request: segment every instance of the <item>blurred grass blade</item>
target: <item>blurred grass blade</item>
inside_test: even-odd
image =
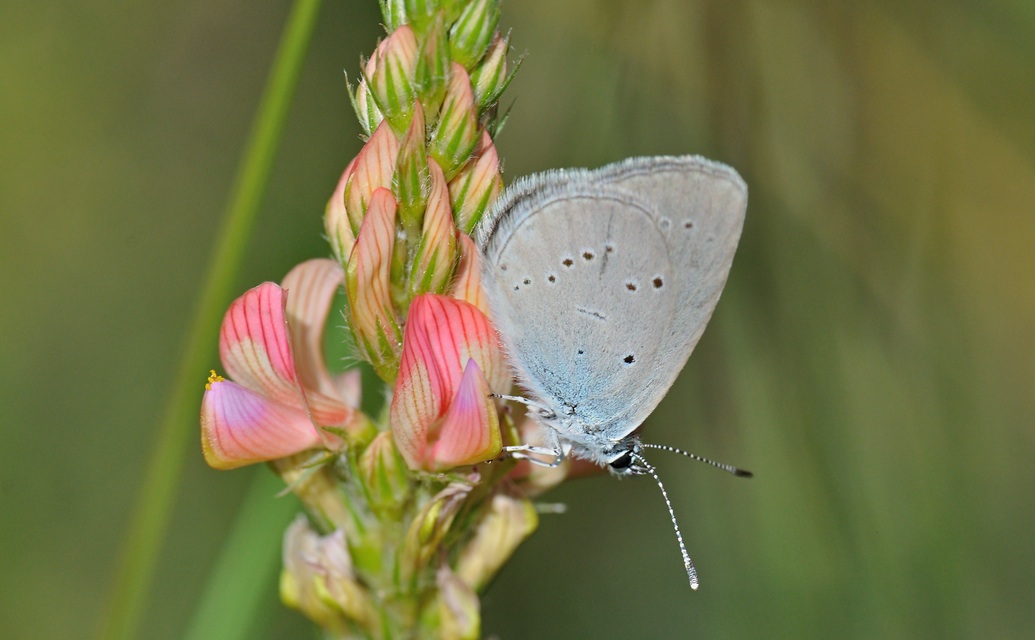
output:
[[[296,0],[286,25],[235,182],[183,351],[184,355],[176,375],[153,453],[147,465],[135,512],[126,537],[112,593],[98,633],[101,639],[124,640],[134,637],[144,609],[166,529],[189,442],[198,437],[197,411],[204,374],[211,364],[219,325],[225,307],[230,300],[241,260],[280,139],[297,80],[318,14],[321,0]]]
[[[283,481],[266,468],[257,469],[234,524],[222,547],[184,638],[188,640],[206,640],[214,638],[233,640],[250,636],[254,631],[256,612],[266,594],[275,591],[277,582],[275,578],[281,565],[280,554],[282,535],[294,514],[299,511],[299,505],[294,496],[277,498],[275,494],[283,488]]]

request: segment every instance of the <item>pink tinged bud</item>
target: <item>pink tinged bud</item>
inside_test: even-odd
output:
[[[438,636],[444,640],[475,640],[480,637],[480,609],[479,600],[475,592],[461,579],[451,571],[447,564],[443,564],[438,571],[436,577],[436,585],[438,589],[438,613],[439,621]]]
[[[436,471],[493,458],[499,453],[501,437],[494,403],[487,394],[503,392],[509,385],[509,375],[494,329],[486,316],[468,303],[439,295],[425,294],[416,297],[410,308],[398,378],[390,410],[390,418],[396,445],[410,468]]]
[[[380,188],[374,191],[346,271],[346,290],[349,301],[350,328],[361,353],[372,365],[382,379],[390,383],[395,380],[398,355],[402,337],[393,309],[391,298],[390,275],[395,235],[396,203],[388,189]]]
[[[491,41],[499,19],[500,13],[497,0],[475,0],[466,6],[459,17],[453,24],[450,30],[449,37],[452,58],[468,69],[472,69],[483,57]]]
[[[385,118],[395,130],[401,132],[405,130],[409,123],[416,94],[415,86],[415,77],[418,60],[418,48],[415,34],[408,25],[402,25],[377,47],[374,57],[374,69],[366,78],[371,94]]]
[[[354,159],[346,168],[326,206],[324,217],[324,227],[335,257],[341,265],[345,264],[355,243],[355,234],[348,216],[345,201],[346,188],[353,171],[356,160]]]
[[[498,195],[502,188],[502,180],[500,175],[498,154],[488,132],[483,132],[479,148],[474,152],[473,157],[461,171],[450,181],[449,188],[452,201],[452,206],[458,227],[466,234],[472,233],[485,212]]]
[[[478,524],[475,535],[463,550],[457,562],[456,575],[473,590],[478,591],[485,587],[522,542],[535,530],[538,524],[538,516],[534,506],[528,500],[497,494],[492,499],[489,509]]]
[[[485,58],[480,65],[471,72],[471,79],[476,103],[481,111],[493,104],[502,92],[501,88],[507,78],[507,62],[506,58],[507,42],[504,38],[497,37]]]
[[[473,240],[467,234],[459,234],[461,256],[451,292],[452,297],[466,302],[474,306],[485,315],[489,316],[488,301],[481,283],[481,254]]]
[[[231,381],[215,380],[204,393],[201,410],[202,448],[206,462],[215,469],[225,470],[284,457],[321,445],[321,438],[305,411],[298,407],[288,406]]]
[[[434,160],[429,160],[426,165],[430,179],[430,188],[420,241],[412,264],[409,282],[411,297],[423,293],[440,293],[444,292],[452,277],[457,255],[458,234],[450,205],[448,189],[442,170]]]
[[[394,192],[398,198],[399,216],[403,226],[409,236],[416,240],[420,232],[420,227],[428,201],[428,169],[425,122],[422,106],[418,102],[414,107],[413,118],[400,146],[393,182]]]
[[[376,189],[384,187],[390,190],[399,152],[399,143],[389,126],[381,124],[361,150],[351,165],[352,169],[345,190],[344,201],[352,231],[358,235],[364,217],[370,204],[371,197]]]
[[[451,179],[467,161],[480,139],[477,112],[469,77],[466,70],[460,65],[454,62],[450,68],[450,75],[446,93],[439,116],[439,120],[433,133],[429,147],[430,153],[443,169],[447,179]]]

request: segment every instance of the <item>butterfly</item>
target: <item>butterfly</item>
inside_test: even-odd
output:
[[[715,308],[730,271],[746,212],[747,187],[732,168],[697,156],[632,158],[594,170],[556,170],[519,179],[501,195],[478,227],[475,238],[482,253],[482,280],[488,295],[490,310],[519,383],[528,397],[502,396],[526,404],[533,419],[543,428],[545,446],[519,445],[505,448],[509,455],[552,467],[570,456],[592,461],[619,475],[652,475],[660,487],[673,520],[691,587],[698,588],[696,570],[686,551],[667,494],[655,470],[641,454],[645,447],[677,452],[744,477],[751,473],[668,446],[643,443],[635,432],[664,397],[691,354]]]

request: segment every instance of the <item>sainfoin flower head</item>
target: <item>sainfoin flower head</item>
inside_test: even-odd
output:
[[[512,381],[482,286],[479,250],[469,235],[502,188],[500,161],[492,138],[501,126],[497,101],[512,76],[507,64],[508,41],[498,33],[499,8],[497,0],[382,0],[382,18],[388,32],[364,67],[351,97],[367,140],[340,176],[325,209],[323,223],[333,259],[310,260],[296,267],[280,284],[266,281],[230,304],[220,334],[220,356],[227,379],[213,373],[202,399],[201,427],[204,456],[211,467],[224,470],[266,460],[305,507],[307,516],[296,521],[285,535],[281,598],[308,616],[331,637],[477,638],[480,634],[478,593],[537,524],[536,511],[526,497],[562,479],[566,466],[543,478],[500,453],[522,437],[495,396],[509,392]],[[332,375],[324,358],[324,325],[351,359],[377,376],[367,376],[365,411],[360,409],[359,369]],[[377,410],[380,394],[389,399],[387,409]]]
[[[335,261],[318,259],[300,264],[285,277],[282,286],[268,281],[250,290],[229,305],[222,324],[219,345],[221,361],[231,381],[213,374],[203,396],[201,412],[202,445],[206,460],[214,468],[227,469],[287,456],[337,440],[331,434],[320,431],[323,426],[346,431],[360,426],[356,419],[359,385],[356,371],[333,377],[328,371],[322,354],[323,328],[334,295],[344,278],[343,270]]]

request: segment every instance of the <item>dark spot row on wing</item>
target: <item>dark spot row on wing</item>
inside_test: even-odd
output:
[[[590,247],[582,250],[580,257],[587,263],[593,261],[597,255],[596,250]],[[635,293],[641,288],[638,280],[630,277],[624,284],[626,290],[630,293]],[[571,255],[561,257],[560,264],[570,270],[576,266],[576,258]],[[664,277],[660,274],[655,274],[650,281],[656,291],[664,287]],[[513,286],[513,291],[521,291],[521,285],[528,286],[533,285],[533,278],[527,275],[518,283]],[[608,255],[616,252],[616,245],[609,240],[605,245],[604,263]],[[545,278],[548,283],[553,284],[557,283],[559,279],[557,273],[548,270]],[[683,220],[683,228],[692,229],[694,225],[693,220]],[[658,225],[668,228],[670,221],[666,218],[662,218]],[[508,270],[508,264],[500,264],[499,269],[504,272]]]
[[[673,222],[667,217],[661,217],[657,223],[660,230],[666,232],[670,230]],[[685,230],[689,230],[694,228],[694,221],[690,219],[686,219],[682,221],[682,228]]]

